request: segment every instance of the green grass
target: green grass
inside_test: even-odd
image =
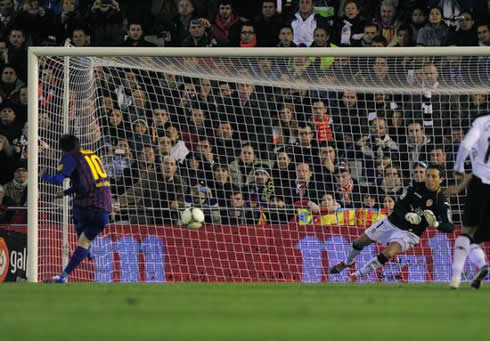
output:
[[[17,283],[0,285],[0,341],[23,340],[190,340],[194,341],[211,340],[215,341],[260,340],[395,340],[488,340],[488,319],[490,311],[490,287],[486,282],[480,291],[471,291],[467,285],[456,291],[450,291],[446,285],[330,284],[315,285],[295,284],[213,284],[191,283],[156,284],[80,284],[56,285]]]

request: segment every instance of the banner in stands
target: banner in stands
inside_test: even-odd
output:
[[[24,228],[20,231],[16,231],[9,229],[0,227],[0,282],[17,281],[26,279],[27,261],[27,236]]]

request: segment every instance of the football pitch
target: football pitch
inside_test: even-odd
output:
[[[215,340],[362,340],[485,340],[489,339],[490,285],[485,282],[479,291],[469,290],[469,284],[463,284],[460,290],[450,291],[446,284],[323,284],[317,285],[256,283],[252,284],[218,283],[116,284],[78,284],[58,285],[16,283],[0,285],[0,341],[25,340],[135,340]]]

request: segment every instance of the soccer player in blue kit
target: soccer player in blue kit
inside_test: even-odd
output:
[[[78,238],[78,244],[68,264],[61,274],[47,281],[53,283],[66,283],[70,274],[89,254],[90,244],[103,229],[108,222],[110,213],[112,209],[112,203],[109,179],[100,159],[93,151],[82,149],[79,140],[75,135],[62,135],[59,141],[59,147],[63,151],[63,155],[58,165],[56,175],[50,175],[41,170],[41,179],[51,184],[62,185],[65,178],[69,178],[71,182],[71,187],[63,191],[57,192],[56,197],[74,194],[72,214]]]

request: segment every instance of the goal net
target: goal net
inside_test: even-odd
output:
[[[226,281],[347,281],[348,271],[339,275],[328,274],[329,267],[345,258],[352,241],[371,224],[389,215],[407,185],[422,180],[428,163],[438,163],[444,168],[444,188],[454,183],[452,169],[459,144],[475,116],[488,112],[490,49],[345,49],[319,50],[215,49],[50,49],[30,49],[30,89],[29,140],[40,142],[29,145],[29,280],[44,280],[60,272],[76,245],[76,235],[71,216],[71,198],[56,199],[54,194],[62,188],[37,181],[38,170],[46,168],[53,174],[62,155],[56,142],[63,133],[77,134],[84,149],[93,150],[100,158],[105,169],[94,169],[94,176],[107,176],[114,202],[110,223],[92,244],[93,259],[83,261],[70,280],[107,282]],[[416,248],[401,255],[364,281],[428,282],[449,280],[454,234],[443,234],[430,227]],[[206,222],[199,230],[182,226],[181,213],[188,207],[202,208]],[[451,196],[453,220],[459,225],[464,194]],[[364,249],[356,266],[360,267],[380,250],[379,245]],[[477,269],[468,262],[464,275],[470,279]]]

